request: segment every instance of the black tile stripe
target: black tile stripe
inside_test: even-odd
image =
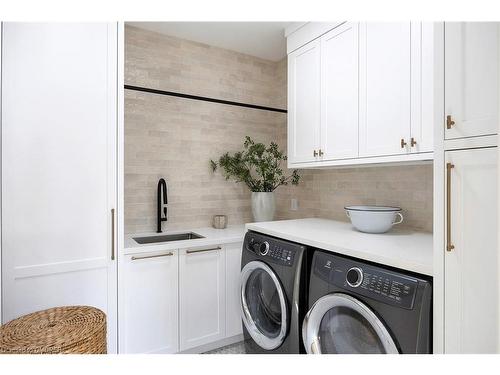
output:
[[[261,110],[283,113],[287,113],[287,110],[283,109],[276,108],[256,105],[231,101],[199,96],[181,93],[161,90],[130,85],[124,85],[125,89],[161,95],[178,97],[188,99],[197,100],[215,103],[236,106],[254,109]]]

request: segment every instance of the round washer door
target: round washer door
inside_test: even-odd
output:
[[[248,332],[254,341],[263,349],[270,350],[277,348],[282,344],[286,336],[288,327],[288,309],[285,294],[282,286],[278,278],[271,268],[264,263],[259,261],[252,261],[245,265],[241,272],[241,313],[243,322]]]
[[[354,297],[341,293],[333,293],[317,300],[305,317],[303,324],[303,337],[304,345],[308,354],[397,354],[398,350],[394,341],[385,326],[369,307]]]

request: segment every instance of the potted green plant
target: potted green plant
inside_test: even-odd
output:
[[[227,152],[222,155],[217,162],[212,160],[210,161],[213,172],[220,168],[226,180],[232,179],[239,183],[243,181],[252,192],[252,212],[255,221],[271,221],[274,217],[276,205],[274,190],[280,186],[289,184],[298,185],[300,177],[296,169],[289,175],[285,175],[281,164],[288,159],[283,151],[279,149],[277,144],[272,141],[268,147],[262,143],[257,143],[247,135],[243,144],[244,150],[231,154]]]

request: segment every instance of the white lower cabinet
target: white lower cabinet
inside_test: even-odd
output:
[[[230,337],[242,334],[242,323],[240,311],[240,304],[241,300],[240,293],[240,283],[242,243],[227,244],[224,247],[226,255],[226,337]]]
[[[445,353],[499,353],[499,296],[498,292],[499,274],[499,261],[497,241],[497,148],[446,151],[447,175],[447,191],[448,197],[446,230],[445,269],[444,335]]]
[[[179,280],[180,342],[180,350],[182,351],[206,344],[225,338],[225,315],[226,311],[225,300],[225,252],[221,246],[212,247],[196,248],[179,250],[179,269],[180,275]]]
[[[124,297],[122,316],[120,353],[174,353],[179,350],[178,335],[178,251],[127,256],[124,261],[124,275],[123,279]]]
[[[121,279],[122,297],[120,316],[120,353],[173,353],[186,351],[194,352],[206,350],[207,346],[225,345],[242,333],[240,313],[239,280],[240,275],[242,243],[238,242],[223,245],[126,255],[122,262],[123,275]]]

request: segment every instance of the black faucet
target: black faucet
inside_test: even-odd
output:
[[[157,233],[162,233],[161,225],[162,221],[168,221],[167,214],[167,207],[164,207],[163,211],[164,217],[162,217],[162,200],[164,205],[168,204],[167,190],[167,186],[166,181],[162,178],[158,181],[157,190]],[[163,193],[163,199],[161,199],[162,191]]]

